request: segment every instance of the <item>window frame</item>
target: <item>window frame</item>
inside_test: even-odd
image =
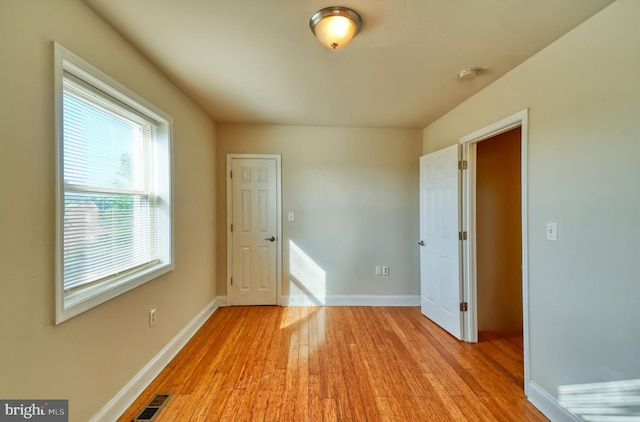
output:
[[[56,208],[55,283],[55,323],[59,324],[162,275],[174,269],[174,236],[172,164],[172,117],[59,44],[54,42],[55,112],[56,168]],[[155,208],[159,211],[158,247],[162,258],[156,263],[139,267],[133,271],[126,271],[120,276],[107,278],[72,290],[65,294],[64,277],[64,225],[65,203],[63,115],[63,82],[65,74],[69,74],[118,104],[145,118],[155,122],[152,141],[154,148],[152,163],[155,172],[153,192],[159,200]]]

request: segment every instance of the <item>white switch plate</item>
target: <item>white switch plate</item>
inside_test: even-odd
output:
[[[375,266],[375,275],[377,276],[381,276],[382,274],[382,267],[380,265],[376,265],[378,266]]]
[[[288,221],[292,222],[295,221],[295,213],[293,212],[289,212],[288,215]]]
[[[546,231],[546,239],[552,241],[557,241],[557,223],[555,222],[547,222]]]
[[[149,327],[151,327],[155,325],[156,321],[156,308],[154,308],[149,311]]]

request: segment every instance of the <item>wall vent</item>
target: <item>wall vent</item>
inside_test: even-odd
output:
[[[133,422],[147,422],[151,421],[156,417],[172,395],[171,393],[164,393],[162,394],[156,394],[149,402],[136,418],[131,421]]]

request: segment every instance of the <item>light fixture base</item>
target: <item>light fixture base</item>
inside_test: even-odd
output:
[[[342,6],[330,6],[322,9],[313,14],[309,22],[309,26],[314,35],[325,45],[334,49],[344,46],[354,37],[358,34],[362,26],[363,21],[359,14],[353,10]],[[328,23],[333,21],[338,21],[347,22],[348,29],[343,25]]]

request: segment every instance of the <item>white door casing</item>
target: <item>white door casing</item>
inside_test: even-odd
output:
[[[421,291],[421,309],[423,314],[449,332],[458,339],[462,339],[462,320],[460,307],[461,295],[459,232],[459,195],[458,144],[424,156],[420,158],[420,269]]]
[[[227,300],[229,305],[279,305],[280,240],[281,236],[280,229],[280,163],[279,156],[263,155],[247,155],[233,154],[228,156],[228,219],[229,223]]]
[[[475,209],[476,197],[475,193],[476,179],[476,147],[477,143],[495,136],[517,127],[521,127],[521,188],[522,230],[521,234],[522,242],[522,284],[524,383],[525,396],[529,391],[529,338],[528,275],[528,240],[527,169],[528,109],[525,109],[460,138],[460,144],[462,148],[462,159],[468,161],[468,170],[464,170],[462,182],[462,229],[468,231],[468,241],[463,243],[463,254],[464,258],[463,267],[463,293],[468,303],[468,312],[464,312],[464,340],[468,342],[478,342],[477,323],[477,288],[476,265],[476,232]]]

